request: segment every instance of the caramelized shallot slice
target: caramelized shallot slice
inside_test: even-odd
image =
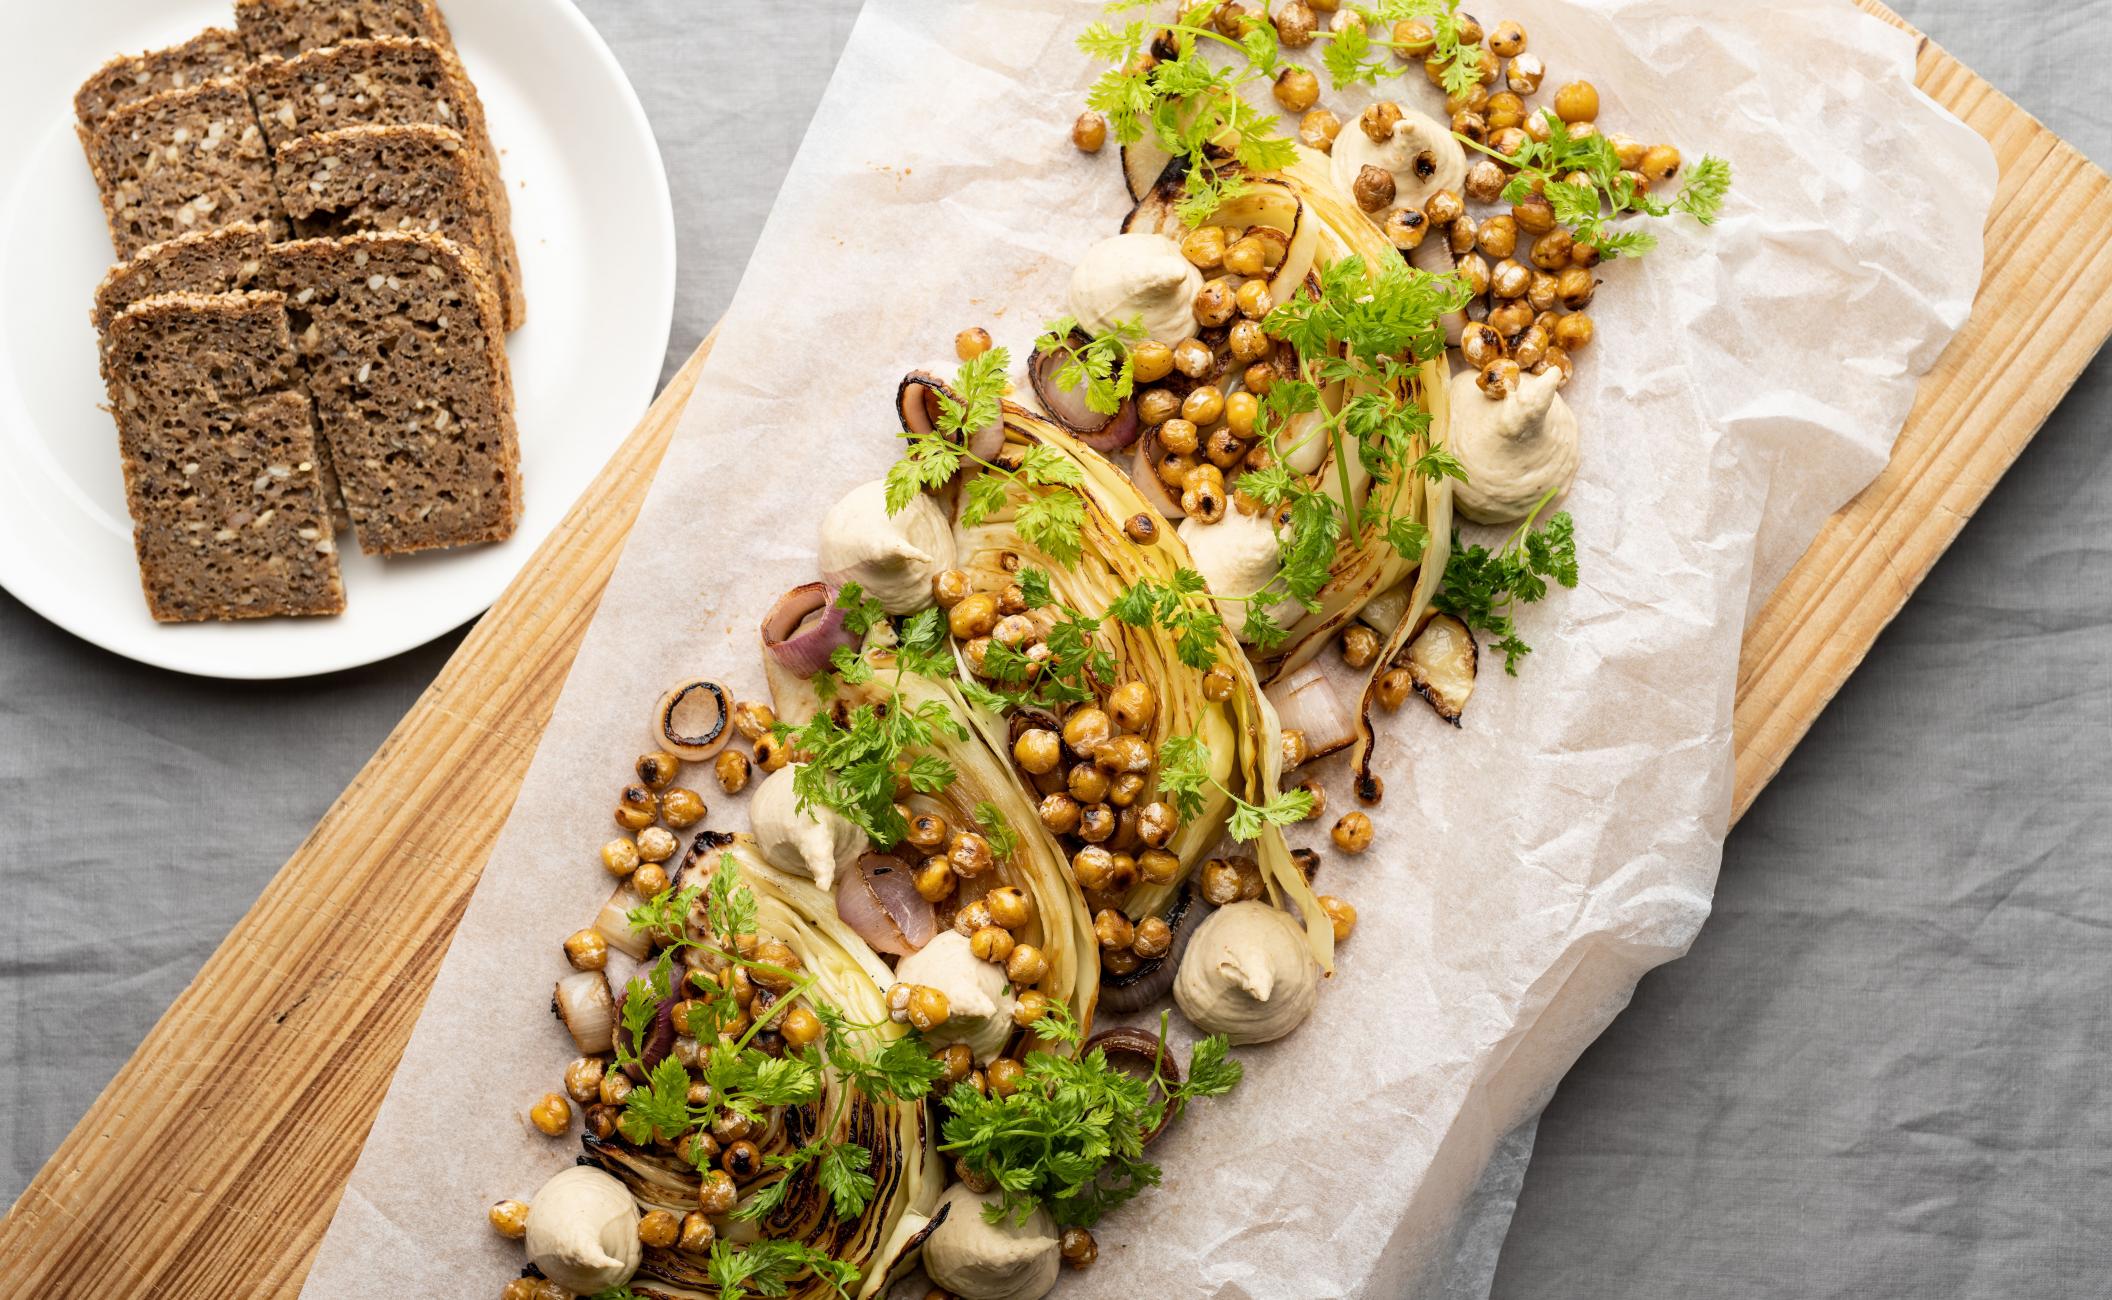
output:
[[[1435,614],[1407,647],[1406,663],[1414,688],[1430,703],[1440,717],[1456,726],[1475,686],[1478,660],[1478,644],[1465,624],[1450,615]]]
[[[571,974],[557,981],[554,988],[553,1007],[581,1054],[597,1054],[612,1050],[617,1022],[617,1009],[605,975],[599,971],[583,971]]]
[[[705,679],[690,679],[664,694],[654,711],[653,734],[663,747],[686,762],[700,762],[714,757],[730,739],[731,696],[723,686]]]

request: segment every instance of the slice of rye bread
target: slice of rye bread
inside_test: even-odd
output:
[[[384,37],[349,41],[284,60],[264,60],[249,73],[249,88],[269,143],[277,150],[304,136],[356,126],[427,124],[456,130],[476,153],[493,213],[493,246],[486,254],[505,291],[509,330],[519,327],[524,318],[519,260],[511,229],[510,204],[477,92],[452,49],[423,38]]]
[[[112,59],[82,85],[74,98],[77,117],[82,127],[92,131],[112,109],[172,89],[187,88],[217,77],[237,76],[251,61],[236,31],[211,27],[180,45]]]
[[[80,133],[99,188],[114,246],[122,259],[149,245],[193,231],[242,222],[255,223],[278,238],[286,228],[270,156],[242,82],[232,79],[216,79],[194,87],[169,90],[112,110],[95,130]]]
[[[440,234],[474,253],[493,279],[503,310],[502,329],[511,330],[526,313],[517,276],[509,276],[502,250],[512,247],[475,154],[459,132],[445,127],[421,124],[351,127],[285,142],[277,151],[276,166],[283,201],[298,237],[317,238],[362,232],[406,230]]]
[[[422,37],[452,48],[451,34],[435,0],[236,0],[235,11],[239,34],[254,58],[291,58],[303,52],[358,39],[395,36]]]
[[[285,291],[323,435],[329,441],[353,527],[363,552],[388,555],[505,539],[519,522],[522,497],[513,397],[499,306],[490,278],[474,255],[442,236],[419,232],[384,232],[275,244],[266,255],[272,280]]]
[[[109,380],[107,361],[110,322],[135,302],[156,295],[179,292],[215,294],[270,288],[266,280],[265,253],[269,243],[262,229],[252,224],[240,223],[212,231],[196,232],[150,246],[108,272],[97,291],[92,321],[103,343],[105,382]],[[316,449],[317,472],[336,527],[349,527],[327,442],[318,438]]]
[[[122,461],[142,583],[152,617],[163,622],[337,614],[345,608],[337,557],[317,468],[312,404],[294,385],[298,378],[283,293],[251,292],[219,295],[169,294],[146,298],[119,313],[110,323],[108,397],[119,428]]]

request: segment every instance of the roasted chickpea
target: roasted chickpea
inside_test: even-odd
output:
[[[1237,680],[1233,673],[1221,665],[1216,665],[1205,672],[1202,687],[1205,698],[1213,702],[1222,702],[1230,699],[1237,687]]]
[[[1595,121],[1599,111],[1599,97],[1595,87],[1590,82],[1578,80],[1567,84],[1557,90],[1554,100],[1554,108],[1557,115],[1563,122],[1572,124]]]
[[[974,1068],[973,1050],[963,1043],[954,1043],[937,1050],[932,1055],[941,1065],[940,1082],[950,1086],[967,1078]]]
[[[903,815],[905,824],[904,841],[914,848],[926,854],[938,851],[947,841],[951,829],[943,815],[923,811],[913,812],[897,804],[897,811]]]
[[[806,1007],[796,1006],[784,1013],[777,1022],[777,1030],[791,1048],[803,1048],[818,1040],[824,1032],[824,1026],[817,1016]]]
[[[722,1170],[712,1170],[702,1175],[698,1198],[698,1210],[708,1216],[722,1216],[733,1209],[738,1199],[738,1191],[731,1177]]]
[[[1009,955],[1015,944],[1014,936],[1007,930],[995,925],[979,927],[969,936],[971,952],[978,959],[987,962],[1002,963]]]
[[[1272,311],[1275,305],[1266,280],[1256,278],[1241,284],[1235,292],[1235,301],[1241,315],[1253,322],[1260,322]],[[1265,344],[1253,355],[1257,357],[1267,355],[1269,345]]]
[[[1393,668],[1380,675],[1375,685],[1375,695],[1382,708],[1389,712],[1397,710],[1413,690],[1413,680],[1406,668]]]
[[[563,1136],[569,1129],[572,1117],[572,1105],[564,1095],[557,1093],[547,1093],[531,1107],[529,1114],[530,1122],[543,1134],[553,1137]]]
[[[1358,126],[1373,143],[1385,144],[1391,140],[1403,115],[1399,104],[1392,101],[1378,101],[1366,107],[1358,117]]]
[[[1588,313],[1576,312],[1562,317],[1557,321],[1552,342],[1567,354],[1572,354],[1588,346],[1594,336],[1594,324]]]
[[[597,1089],[597,1095],[600,1102],[607,1105],[620,1106],[624,1104],[634,1086],[629,1077],[620,1070],[609,1070],[604,1072]]]
[[[1170,949],[1172,937],[1171,931],[1165,921],[1158,917],[1151,916],[1135,923],[1132,949],[1138,957],[1148,959],[1163,957]]]
[[[956,358],[964,362],[972,360],[988,352],[993,345],[993,339],[989,332],[981,327],[972,327],[958,332],[955,339]],[[1103,141],[1105,125],[1102,121]]]
[[[600,859],[605,870],[613,876],[624,877],[636,870],[641,861],[636,842],[630,838],[619,837],[606,842],[600,849]]]
[[[1454,134],[1478,143],[1485,143],[1488,133],[1487,121],[1477,112],[1462,109],[1452,115],[1450,125]],[[1491,201],[1482,197],[1482,190],[1486,187],[1470,182],[1475,172],[1484,164],[1495,169],[1496,187],[1500,192],[1503,176],[1500,166],[1492,160],[1483,158],[1469,168],[1470,183],[1465,186],[1467,196],[1482,201]]]
[[[1595,295],[1597,281],[1587,269],[1571,266],[1560,273],[1555,282],[1556,297],[1564,307],[1572,311],[1579,311],[1588,306]]]
[[[1465,255],[1473,251],[1478,235],[1478,228],[1474,219],[1468,215],[1462,215],[1455,220],[1442,228],[1446,233],[1448,244],[1455,257]]]
[[[1330,832],[1330,837],[1336,848],[1347,854],[1361,854],[1369,848],[1373,839],[1373,827],[1368,815],[1359,811],[1352,811],[1339,818]]]
[[[1492,259],[1506,259],[1511,257],[1516,248],[1518,228],[1515,218],[1507,214],[1499,214],[1488,218],[1480,224],[1477,234],[1476,245],[1480,252]]]
[[[1500,332],[1485,322],[1469,322],[1461,331],[1461,352],[1466,363],[1478,371],[1507,354],[1507,345]]]
[[[1549,272],[1558,272],[1567,268],[1574,241],[1567,231],[1558,227],[1536,237],[1529,256],[1534,266]]]
[[[994,864],[993,851],[987,838],[977,832],[960,832],[953,837],[948,854],[949,864],[956,874],[964,878],[973,878],[989,870]]]
[[[1375,165],[1365,164],[1359,171],[1353,183],[1352,194],[1359,207],[1367,213],[1379,212],[1391,206],[1396,198],[1396,181],[1391,173]]]
[[[1135,735],[1120,735],[1112,738],[1100,745],[1094,752],[1094,761],[1097,766],[1111,774],[1148,772],[1151,766],[1153,753],[1149,742]]]
[[[649,899],[664,893],[672,886],[666,870],[657,863],[649,862],[639,867],[630,877],[631,888],[642,897]]]
[[[764,1164],[760,1151],[752,1141],[737,1140],[724,1147],[720,1157],[721,1170],[738,1182],[750,1181],[763,1172]]]
[[[1528,304],[1521,300],[1502,301],[1488,313],[1487,323],[1507,339],[1511,339],[1533,323],[1536,314]]]
[[[546,1280],[522,1277],[507,1282],[500,1292],[499,1300],[564,1300],[563,1296],[552,1296],[545,1290],[550,1284]]]
[[[1283,768],[1287,771],[1295,768],[1308,761],[1310,754],[1310,746],[1305,731],[1295,728],[1286,728],[1280,732],[1280,745]]]
[[[1037,809],[1039,818],[1046,829],[1055,834],[1068,834],[1075,830],[1080,818],[1080,802],[1067,793],[1059,791],[1048,794],[1041,799]]]
[[[1515,158],[1531,140],[1528,134],[1521,126],[1507,126],[1500,128],[1492,128],[1488,142],[1489,146],[1507,158]]]
[[[673,857],[679,848],[679,843],[673,834],[663,827],[651,826],[638,832],[635,841],[639,855],[646,864],[662,863]]]
[[[1531,285],[1532,271],[1522,264],[1509,258],[1504,258],[1491,269],[1489,284],[1490,292],[1500,299],[1518,299],[1525,295]]]
[[[1089,111],[1080,114],[1074,122],[1071,132],[1071,139],[1075,146],[1083,152],[1090,154],[1099,152],[1106,142],[1108,126],[1105,118],[1098,112]]]
[[[752,744],[758,741],[771,731],[777,721],[774,711],[770,705],[761,702],[745,701],[736,705],[732,720],[737,733]]]
[[[1424,213],[1427,218],[1439,226],[1448,226],[1465,215],[1464,203],[1458,194],[1449,190],[1440,190],[1425,203]]]
[[[652,825],[658,819],[658,795],[641,785],[632,785],[624,788],[619,796],[619,802],[614,812],[615,821],[624,829],[636,832]]]
[[[1543,61],[1535,54],[1525,52],[1510,58],[1506,71],[1506,84],[1508,89],[1522,96],[1536,93],[1544,80],[1546,69]]]
[[[1524,299],[1536,313],[1550,311],[1559,301],[1559,283],[1556,277],[1550,273],[1536,270],[1532,274]]]
[[[1511,358],[1524,370],[1531,371],[1545,358],[1550,342],[1550,335],[1536,323],[1521,333],[1512,345]]]
[[[1092,803],[1083,808],[1076,834],[1090,845],[1102,844],[1114,835],[1117,824],[1117,815],[1106,803]]]
[[[1074,765],[1066,774],[1066,787],[1070,796],[1081,804],[1092,804],[1104,801],[1109,793],[1109,775],[1088,760]]]
[[[1162,848],[1177,831],[1179,826],[1178,816],[1170,805],[1161,800],[1155,800],[1138,808],[1135,826],[1138,839],[1151,848]]]
[[[605,969],[608,955],[607,942],[600,933],[592,929],[582,929],[569,936],[564,942],[563,948],[568,961],[575,970],[594,971]]]
[[[1137,398],[1139,420],[1148,425],[1157,425],[1177,415],[1180,407],[1180,398],[1165,388],[1153,387],[1145,390]],[[1180,349],[1176,348],[1175,353],[1177,367],[1179,363]]]
[[[1201,379],[1211,374],[1216,368],[1216,358],[1211,348],[1197,339],[1191,338],[1180,343],[1173,350],[1175,369],[1188,378]],[[1174,407],[1165,418],[1170,419],[1179,412],[1179,398],[1174,398]]]
[[[1491,52],[1503,58],[1511,58],[1523,53],[1527,45],[1527,34],[1522,25],[1514,21],[1505,20],[1499,23],[1488,35],[1487,43]]]
[[[636,761],[635,770],[642,785],[651,792],[665,789],[679,773],[680,761],[675,755],[661,751],[654,751],[640,756]]]
[[[1320,97],[1321,87],[1318,79],[1310,70],[1294,65],[1286,64],[1275,78],[1272,88],[1273,97],[1282,108],[1289,112],[1302,113],[1314,106]]]
[[[1480,129],[1484,131],[1488,129],[1484,113],[1490,97],[1486,86],[1478,83],[1459,91],[1447,94],[1445,104],[1447,114],[1455,118],[1463,113],[1471,113],[1481,117]]]
[[[1279,44],[1287,48],[1304,48],[1315,39],[1318,23],[1313,7],[1303,0],[1291,0],[1273,15]]]
[[[1041,728],[1034,728],[1022,732],[1014,744],[1014,757],[1024,771],[1037,776],[1054,771],[1061,761],[1061,743],[1054,732]]]
[[[715,757],[713,764],[714,775],[723,792],[729,795],[737,794],[744,790],[750,779],[751,765],[749,758],[739,751],[728,748]]]
[[[1029,923],[1033,915],[1033,903],[1024,890],[1015,886],[1004,886],[991,890],[982,900],[988,908],[993,924],[1012,931],[1021,928]]]
[[[1048,960],[1038,948],[1029,944],[1017,944],[1006,962],[1006,974],[1015,986],[1025,986],[1034,984],[1046,977],[1049,967]]]
[[[1180,864],[1178,857],[1170,852],[1157,848],[1148,848],[1137,856],[1137,868],[1142,879],[1156,885],[1171,884],[1179,876]]]
[[[606,1071],[605,1063],[598,1057],[582,1056],[571,1062],[564,1073],[565,1092],[574,1100],[582,1104],[590,1104],[598,1100],[600,1087]]]
[[[1169,375],[1173,369],[1172,351],[1167,345],[1148,339],[1133,344],[1129,350],[1133,380],[1138,383],[1153,383]]]
[[[1215,279],[1205,283],[1195,296],[1192,303],[1192,313],[1196,321],[1206,329],[1223,325],[1233,317],[1237,309],[1233,290],[1223,279]]]
[[[1073,854],[1071,864],[1074,877],[1082,889],[1093,891],[1106,891],[1111,883],[1114,866],[1114,856],[1112,852],[1096,844],[1089,844]]]
[[[1389,212],[1383,225],[1384,233],[1393,246],[1403,251],[1411,251],[1420,247],[1430,228],[1430,223],[1425,215],[1410,209],[1395,209]]]
[[[1682,161],[1679,150],[1669,145],[1655,145],[1645,150],[1636,168],[1647,180],[1654,183],[1669,180],[1677,173]]]
[[[1324,153],[1329,152],[1342,127],[1339,117],[1328,109],[1315,109],[1304,114],[1300,121],[1298,132],[1300,142],[1308,147]]]
[[[919,985],[912,988],[908,1004],[909,1022],[920,1031],[929,1031],[945,1023],[950,1017],[950,1004],[946,994],[940,989]]]
[[[1501,400],[1516,392],[1521,374],[1521,368],[1515,360],[1503,358],[1492,362],[1482,370],[1477,380],[1477,386],[1486,397],[1492,400]]]
[[[1551,342],[1546,351],[1546,356],[1532,369],[1535,374],[1546,373],[1551,370],[1558,374],[1557,389],[1565,386],[1574,375],[1574,363],[1565,350]]]
[[[1104,949],[1128,949],[1134,941],[1134,927],[1125,914],[1115,909],[1101,909],[1094,917],[1093,928],[1098,943]]]
[[[1277,378],[1277,373],[1272,362],[1264,361],[1248,366],[1243,375],[1244,389],[1259,399],[1266,396]]]
[[[1342,634],[1340,645],[1342,657],[1347,666],[1360,669],[1368,666],[1376,657],[1379,647],[1377,635],[1372,629],[1362,624],[1351,624]]]
[[[1469,288],[1471,297],[1478,298],[1487,293],[1490,285],[1490,271],[1488,261],[1480,254],[1470,252],[1455,258],[1455,272]]]
[[[1533,194],[1511,207],[1511,214],[1519,230],[1529,234],[1542,235],[1553,230],[1555,223],[1551,204],[1543,195]]]
[[[672,1247],[679,1238],[680,1221],[673,1213],[663,1210],[654,1210],[641,1215],[637,1225],[637,1235],[644,1245],[656,1248]]]
[[[1263,894],[1263,884],[1258,866],[1249,859],[1214,858],[1206,862],[1200,876],[1200,892],[1205,900],[1216,906],[1224,906],[1233,902],[1257,900]]]
[[[954,637],[964,639],[986,635],[993,630],[998,617],[996,597],[989,593],[978,591],[965,597],[948,611],[949,630]]]
[[[1331,895],[1319,895],[1318,901],[1322,911],[1331,922],[1335,943],[1345,942],[1350,936],[1357,921],[1357,910],[1346,901]]]
[[[1497,131],[1523,127],[1527,114],[1527,109],[1521,96],[1508,90],[1490,94],[1481,110],[1493,135]]]
[[[1025,1071],[1021,1062],[1011,1058],[999,1058],[992,1061],[986,1073],[986,1079],[991,1096],[1008,1097],[1017,1091],[1024,1078]]]
[[[933,856],[926,859],[916,871],[913,879],[918,893],[928,902],[939,903],[954,893],[956,879],[944,857]]]
[[[1258,320],[1242,319],[1233,324],[1229,332],[1228,344],[1234,359],[1244,363],[1252,362],[1269,355],[1272,345]],[[1253,401],[1252,395],[1236,393],[1227,399],[1228,406],[1243,397],[1249,402]],[[1259,285],[1261,281],[1250,281],[1248,285]]]
[[[1200,427],[1214,423],[1221,417],[1224,408],[1223,397],[1219,389],[1212,385],[1203,385],[1192,390],[1182,402],[1181,415]]]
[[[1131,680],[1118,685],[1110,693],[1105,717],[1109,719],[1113,727],[1125,732],[1143,732],[1156,719],[1158,703],[1156,695],[1151,686],[1141,680]]]
[[[709,1218],[700,1211],[691,1211],[683,1216],[678,1237],[677,1248],[688,1254],[703,1254],[711,1250],[717,1233]]]
[[[709,811],[703,799],[696,791],[680,787],[676,787],[665,792],[661,797],[661,816],[667,826],[677,829],[685,829],[703,820]]]
[[[1027,1027],[1039,1021],[1046,1015],[1049,1004],[1048,996],[1040,991],[1030,989],[1018,994],[1012,1017],[1016,1026]]]

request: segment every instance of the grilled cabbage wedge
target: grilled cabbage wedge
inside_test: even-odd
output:
[[[875,1193],[861,1214],[839,1220],[809,1168],[790,1176],[799,1181],[782,1204],[757,1221],[728,1220],[726,1236],[737,1244],[762,1239],[799,1241],[858,1267],[857,1300],[875,1296],[913,1265],[948,1175],[936,1147],[936,1128],[924,1101],[877,1103],[824,1068],[822,1094],[815,1102],[778,1109],[765,1132],[752,1138],[765,1156],[793,1151],[823,1136],[818,1129],[843,1105],[833,1140],[856,1142],[871,1152]],[[809,881],[777,870],[764,861],[750,837],[701,832],[693,840],[676,879],[677,887],[705,884],[728,858],[757,902],[757,931],[788,945],[815,980],[806,996],[839,1009],[851,1020],[880,1025],[873,1032],[882,1042],[909,1032],[889,1022],[884,993],[893,976],[879,956],[838,917],[833,900]],[[665,1210],[679,1217],[697,1207],[701,1179],[695,1169],[669,1149],[634,1146],[619,1137],[600,1139],[583,1136],[586,1159],[624,1182],[643,1211]],[[719,1294],[704,1270],[702,1258],[669,1248],[647,1247],[631,1290],[647,1300],[714,1300]],[[786,1295],[811,1300],[838,1294],[830,1284],[809,1274],[792,1283]],[[787,1175],[771,1172],[746,1185],[742,1202]]]
[[[1087,918],[1102,905],[1118,905],[1133,919],[1166,913],[1186,882],[1223,836],[1237,797],[1264,805],[1279,791],[1282,759],[1279,724],[1248,660],[1228,630],[1218,633],[1214,657],[1236,677],[1230,698],[1214,703],[1203,695],[1203,671],[1181,662],[1172,635],[1158,628],[1138,629],[1107,615],[1110,602],[1135,582],[1171,583],[1177,570],[1194,567],[1184,544],[1123,473],[1053,423],[1010,402],[1002,403],[1003,444],[992,460],[1001,465],[1035,447],[1046,447],[1079,467],[1081,482],[1076,487],[1007,485],[1008,505],[970,526],[954,509],[957,562],[977,590],[1002,591],[1029,565],[1046,573],[1056,600],[1101,623],[1094,639],[1113,661],[1111,680],[1093,683],[1101,704],[1119,682],[1142,681],[1153,689],[1159,705],[1143,735],[1157,754],[1169,738],[1194,735],[1209,752],[1209,774],[1200,815],[1184,818],[1166,848],[1180,860],[1180,877],[1169,883],[1140,882],[1122,899],[1085,898]],[[1276,826],[1268,825],[1252,846],[1271,899],[1294,905],[1306,922],[1309,944],[1322,967],[1332,970],[1333,932]],[[1080,559],[1066,565],[1027,539],[1016,526],[1015,504],[1028,492],[1074,492],[1083,506]],[[1023,721],[971,706],[963,715],[1004,760],[1009,777],[1024,789],[1044,792],[1062,788],[1060,773],[1037,778],[1012,763],[1014,729]],[[919,434],[932,431],[944,383],[920,372],[903,380],[899,405],[905,429]],[[1156,542],[1142,545],[1128,537],[1123,524],[1140,514],[1155,522]],[[1162,798],[1155,764],[1138,805]],[[964,477],[993,472],[972,464],[962,471]],[[956,482],[956,506],[967,497]],[[1037,815],[1032,830],[1047,836]],[[962,677],[973,678],[964,660]]]
[[[1292,459],[1291,466],[1342,506],[1346,496],[1362,504],[1372,520],[1400,514],[1424,525],[1429,539],[1419,562],[1407,561],[1390,545],[1377,521],[1340,540],[1328,580],[1315,597],[1318,609],[1282,606],[1285,637],[1271,647],[1248,647],[1261,683],[1267,686],[1307,663],[1374,598],[1405,583],[1416,598],[1403,622],[1412,626],[1419,621],[1450,554],[1451,481],[1402,472],[1377,483],[1354,453],[1338,469],[1334,448],[1322,445],[1313,459]],[[1274,227],[1288,236],[1288,255],[1271,278],[1271,296],[1283,303],[1294,292],[1317,292],[1316,272],[1354,254],[1369,268],[1385,268],[1403,258],[1367,216],[1333,189],[1325,155],[1300,147],[1296,164],[1282,172],[1248,178],[1247,186],[1209,218],[1216,224]],[[1176,214],[1184,168],[1172,165],[1125,219],[1124,231],[1154,231],[1179,239],[1190,229]],[[1432,416],[1427,435],[1411,454],[1416,455],[1445,440],[1447,365],[1441,356],[1423,364],[1397,397],[1420,404]],[[1357,391],[1337,386],[1322,391],[1322,402],[1333,411]],[[1220,381],[1229,393],[1238,387],[1237,369],[1229,368]],[[1297,422],[1278,441],[1296,443]],[[1358,744],[1368,750],[1368,734]]]

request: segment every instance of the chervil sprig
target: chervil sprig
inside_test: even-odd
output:
[[[1047,324],[1035,343],[1036,354],[1062,353],[1065,358],[1053,376],[1057,385],[1066,389],[1083,389],[1088,408],[1100,414],[1114,414],[1135,389],[1130,349],[1147,336],[1138,317],[1116,322],[1106,334],[1088,335],[1082,344],[1074,336],[1083,333],[1074,317],[1063,317]]]
[[[1432,602],[1436,609],[1459,618],[1473,629],[1498,637],[1493,648],[1504,653],[1506,672],[1515,676],[1518,662],[1532,650],[1519,634],[1511,611],[1518,604],[1532,604],[1545,597],[1549,579],[1566,588],[1576,587],[1579,577],[1573,522],[1567,511],[1553,514],[1544,526],[1535,527],[1535,520],[1555,494],[1550,490],[1502,545],[1493,551],[1481,546],[1460,547],[1456,534],[1441,588]]]
[[[1709,154],[1691,168],[1681,188],[1669,202],[1655,197],[1623,165],[1611,138],[1595,133],[1577,137],[1553,110],[1542,111],[1549,130],[1547,140],[1528,140],[1510,156],[1462,135],[1461,142],[1517,169],[1503,194],[1506,201],[1519,204],[1537,190],[1545,196],[1557,223],[1570,229],[1573,239],[1596,248],[1602,257],[1640,256],[1656,248],[1656,236],[1644,229],[1611,229],[1611,223],[1629,214],[1661,219],[1679,211],[1708,226],[1719,215],[1733,177],[1729,162]]]

